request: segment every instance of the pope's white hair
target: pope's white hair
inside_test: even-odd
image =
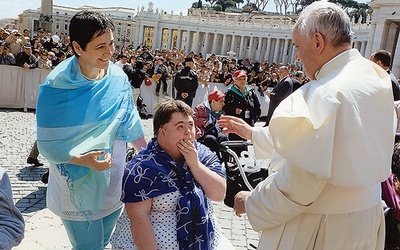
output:
[[[352,39],[351,37],[353,33],[351,30],[351,24],[348,15],[337,5],[333,3],[324,1],[316,1],[309,5],[301,12],[297,21],[294,27],[298,29],[301,34],[307,38],[311,38],[314,33],[321,33],[330,44],[335,47],[345,44],[351,43]]]

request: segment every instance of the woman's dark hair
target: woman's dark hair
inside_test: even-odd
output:
[[[109,29],[114,32],[115,27],[110,19],[104,15],[98,12],[85,10],[79,12],[73,16],[70,22],[69,31],[71,44],[73,41],[77,42],[82,49],[85,50],[87,45],[92,39],[94,36],[98,37],[102,35]],[[77,54],[74,49],[74,54],[77,55]]]
[[[154,137],[158,137],[158,132],[159,130],[162,126],[170,121],[173,114],[176,113],[180,113],[184,115],[184,116],[191,117],[193,116],[193,110],[184,102],[180,100],[176,100],[169,97],[167,97],[160,102],[156,104],[155,111],[153,119],[153,127]]]

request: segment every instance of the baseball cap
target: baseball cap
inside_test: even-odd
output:
[[[31,44],[30,43],[26,43],[23,47],[25,49],[31,49]]]
[[[41,27],[37,29],[37,32],[45,32],[45,29]]]
[[[215,90],[211,92],[208,96],[208,101],[212,101],[213,100],[218,101],[222,99],[225,95],[225,94],[218,90]]]
[[[242,76],[247,76],[247,71],[243,70],[238,70],[234,72],[233,76],[234,78],[238,78]]]

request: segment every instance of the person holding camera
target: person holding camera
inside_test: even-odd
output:
[[[17,31],[19,30],[12,30],[10,36],[8,36],[5,40],[6,44],[9,48],[10,52],[15,56],[20,52],[25,44],[28,43],[28,42],[22,34]]]

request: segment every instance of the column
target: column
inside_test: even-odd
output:
[[[376,50],[380,49],[381,45],[383,40],[385,40],[385,36],[384,38],[383,35],[385,32],[387,35],[387,30],[385,26],[385,20],[378,20],[373,38],[373,43],[371,49],[370,54]]]
[[[392,56],[392,67],[391,69],[393,73],[396,77],[400,77],[400,35],[399,35],[396,43],[396,47],[391,56]]]
[[[253,50],[254,36],[252,36],[250,37],[249,48],[248,55],[247,57],[252,60],[253,60],[253,54],[254,56]]]
[[[270,53],[271,43],[271,39],[269,36],[267,39],[267,47],[265,52],[264,61],[270,62]]]
[[[214,33],[213,41],[212,45],[212,49],[211,52],[215,54],[220,54],[218,53],[217,53],[218,37],[218,33]]]
[[[245,49],[244,48],[245,36],[241,36],[240,44],[239,49],[239,59],[245,59],[243,58]]]
[[[282,62],[278,61],[278,56],[280,43],[280,39],[278,38],[276,38],[275,50],[274,52],[273,61],[277,61],[275,62],[280,63]]]
[[[228,51],[227,51],[226,47],[227,49],[227,34],[222,34],[223,38],[221,49],[218,53],[218,54],[225,55],[226,55]]]
[[[209,45],[209,39],[210,33],[208,32],[205,33],[204,44],[203,53],[203,57],[207,57],[206,56],[209,51],[208,49]]]
[[[375,38],[375,34],[377,25],[376,22],[372,22],[372,24],[370,26],[370,38],[366,48],[366,53],[367,55],[371,55],[373,51],[372,50],[373,41]],[[380,40],[380,38],[376,38],[379,40]]]
[[[139,44],[139,35],[140,25],[137,25],[135,28],[135,33],[134,38],[135,36],[134,43],[135,49]]]
[[[258,37],[258,49],[256,53],[256,60],[260,61],[259,62],[263,60],[262,56],[263,54],[263,50],[264,46],[263,45],[264,39],[262,37]]]
[[[196,33],[196,37],[194,46],[193,51],[194,49],[195,54],[198,54],[199,50],[199,44],[200,38],[199,40],[200,33],[198,30]]]
[[[172,49],[172,41],[173,29],[169,29],[169,33],[168,37],[167,48],[165,49],[169,50],[167,49]]]
[[[288,55],[287,57],[288,51],[288,39],[285,39],[284,46],[284,50],[281,60],[283,63],[287,63]]]
[[[153,44],[153,49],[160,49],[160,43],[161,39],[159,35],[160,33],[160,29],[158,23],[155,27],[154,25],[154,29]]]
[[[187,30],[186,48],[185,51],[186,49],[187,54],[189,54],[189,53],[192,49],[192,35],[190,30]]]
[[[231,38],[231,44],[230,48],[231,46],[230,50],[235,52],[235,53],[239,52],[235,49],[238,49],[236,48],[236,44],[235,39],[236,41],[236,35],[232,35]]]
[[[296,57],[296,49],[292,44],[291,49],[291,62],[289,63],[293,63],[292,64],[296,62],[297,58]]]
[[[139,46],[139,44],[145,42],[143,41],[144,37],[144,25],[140,25],[139,31],[138,40],[137,46]]]
[[[182,40],[182,30],[180,29],[178,29],[177,40],[176,44],[177,50],[181,50]]]

